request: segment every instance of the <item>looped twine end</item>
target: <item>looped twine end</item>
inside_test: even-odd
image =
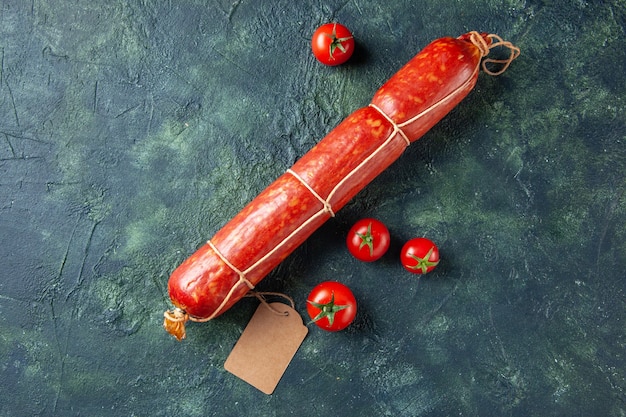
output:
[[[491,49],[498,47],[503,47],[509,50],[509,57],[506,59],[499,59],[487,58],[482,61],[482,68],[485,73],[494,76],[500,75],[506,71],[511,63],[520,55],[520,48],[512,44],[511,42],[503,40],[500,36],[493,34],[482,35],[475,31],[471,31],[469,38],[470,42],[476,46],[480,51],[482,56],[485,57],[490,53]],[[502,66],[499,70],[493,71],[487,68],[487,64],[501,64]]]
[[[186,322],[189,320],[189,315],[185,312],[179,308],[174,308],[173,310],[169,310],[164,312],[164,321],[163,325],[166,331],[176,338],[179,342],[180,341],[185,338],[186,334],[185,327]]]

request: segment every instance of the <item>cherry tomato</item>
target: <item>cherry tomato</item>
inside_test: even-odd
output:
[[[333,281],[326,281],[316,285],[307,298],[307,310],[313,322],[322,329],[329,331],[338,331],[343,329],[352,323],[356,315],[357,309],[356,300],[352,292],[348,287],[341,283]]]
[[[372,218],[366,218],[358,221],[354,224],[348,233],[346,243],[349,251],[354,257],[362,261],[369,262],[374,261],[382,257],[386,252],[390,245],[390,233],[386,226],[381,222]]]
[[[402,248],[400,256],[403,267],[410,272],[418,274],[424,274],[432,271],[439,264],[439,248],[429,239],[420,237],[409,240]]]
[[[352,56],[355,46],[355,42],[351,32],[347,27],[338,23],[328,23],[321,26],[314,32],[311,43],[314,56],[323,64],[330,66],[338,65],[346,62]]]

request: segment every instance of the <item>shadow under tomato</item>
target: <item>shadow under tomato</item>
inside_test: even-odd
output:
[[[353,322],[345,329],[343,331],[349,335],[357,335],[361,338],[366,337],[370,339],[377,340],[380,338],[378,332],[376,323],[370,313],[366,303],[361,302],[356,294],[357,300],[357,313]]]
[[[370,54],[365,44],[361,42],[357,39],[355,39],[355,48],[353,54],[347,62],[348,65],[353,66],[359,66],[365,64],[369,58]]]

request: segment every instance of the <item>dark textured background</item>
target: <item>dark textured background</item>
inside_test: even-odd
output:
[[[625,50],[626,7],[623,1],[336,1],[181,0],[177,1],[1,0],[0,21],[0,416],[293,416],[348,415],[395,416],[626,416],[626,283],[626,189]],[[366,104],[380,85],[433,38],[458,35],[470,30],[494,32],[519,45],[523,54],[502,77],[482,76],[467,99],[271,274],[259,287],[292,295],[304,315],[307,292],[321,280],[337,279],[351,286],[361,304],[357,322],[346,331],[329,335],[313,327],[272,397],[264,395],[223,370],[223,363],[258,303],[247,298],[214,322],[189,325],[187,339],[180,344],[162,330],[162,312],[170,306],[165,287],[170,272],[259,192],[352,111]],[[359,263],[344,250],[344,235],[353,222],[367,215],[386,221],[395,240],[387,257],[374,264]],[[309,37],[317,26],[328,21],[339,21],[353,29],[359,51],[349,64],[335,68],[321,67],[309,51]],[[404,271],[396,258],[404,240],[425,234],[440,244],[443,261],[434,273],[419,280]]]

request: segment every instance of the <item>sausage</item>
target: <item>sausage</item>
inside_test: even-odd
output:
[[[185,337],[185,321],[208,321],[223,313],[244,296],[273,269],[372,180],[396,160],[410,143],[420,138],[464,98],[475,87],[482,59],[484,71],[494,75],[502,73],[519,54],[519,49],[495,35],[471,32],[457,38],[447,37],[434,40],[406,64],[375,93],[369,106],[356,110],[337,126],[289,169],[256,197],[206,243],[174,270],[169,279],[168,290],[174,309],[165,312],[164,327],[179,340]],[[494,46],[506,46],[511,52],[508,60],[483,59]],[[487,62],[504,64],[500,71],[494,72],[485,67]]]

